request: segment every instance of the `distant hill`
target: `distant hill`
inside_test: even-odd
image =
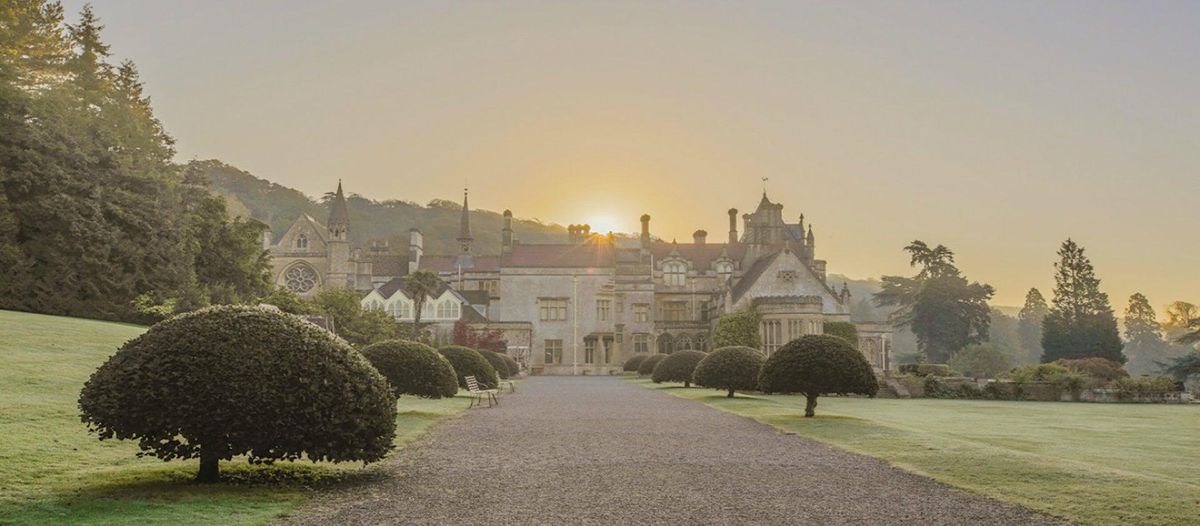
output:
[[[347,198],[350,220],[350,240],[354,246],[367,247],[374,240],[388,240],[393,252],[407,251],[409,229],[415,227],[423,232],[426,252],[432,254],[453,254],[458,252],[456,240],[462,204],[453,201],[436,199],[424,206],[413,202],[397,200],[376,201],[351,193]],[[251,217],[267,224],[276,238],[280,237],[295,218],[304,212],[324,223],[328,215],[328,204],[325,198],[315,201],[297,190],[268,181],[217,160],[189,162],[189,167],[199,170],[209,181],[212,191],[226,199],[230,213]],[[499,253],[502,217],[498,212],[474,209],[471,213],[472,230],[478,252],[484,254]],[[517,239],[530,243],[562,242],[566,240],[566,228],[557,224],[545,224],[535,220],[514,218],[514,234]]]

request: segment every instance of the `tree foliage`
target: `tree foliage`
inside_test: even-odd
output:
[[[980,378],[993,378],[1006,371],[1012,367],[1012,362],[996,345],[988,343],[970,345],[955,355],[947,364],[951,369],[965,376]]]
[[[397,396],[406,394],[424,398],[436,399],[456,396],[458,389],[458,384],[455,371],[449,361],[441,354],[431,347],[419,342],[392,339],[375,343],[364,348],[361,352],[380,373],[386,378]]]
[[[109,61],[109,49],[101,37],[102,27],[89,6],[85,6],[77,23],[66,25],[60,4],[38,0],[17,0],[0,9],[0,161],[0,308],[129,321],[150,321],[140,312],[167,313],[188,310],[215,303],[249,302],[269,292],[268,265],[260,241],[262,223],[230,219],[221,200],[210,193],[202,181],[172,164],[173,141],[154,115],[135,66],[129,61],[114,67]]]
[[[1115,319],[1107,295],[1099,290],[1100,280],[1095,276],[1093,268],[1083,249],[1069,238],[1062,245],[1058,253],[1060,261],[1055,263],[1055,294],[1051,308],[1043,323],[1042,362],[1051,362],[1063,358],[1076,358],[1097,357],[1109,359],[1124,364],[1126,359],[1122,352],[1122,344]]]
[[[754,390],[758,388],[758,381],[764,359],[763,353],[757,349],[741,346],[719,348],[705,356],[697,365],[693,374],[693,380],[698,386],[726,391],[729,398],[733,398],[736,390]]]
[[[1035,362],[1039,360],[1043,353],[1042,344],[1042,324],[1049,311],[1049,307],[1044,297],[1037,288],[1031,288],[1027,293],[1024,304],[1018,315],[1018,329],[1021,345],[1025,356],[1030,358]]]
[[[627,360],[623,365],[623,371],[628,372],[636,372],[641,363],[649,356],[645,354],[637,354]]]
[[[987,340],[990,320],[990,312],[987,302],[995,292],[990,285],[968,281],[954,264],[953,252],[941,245],[932,248],[918,239],[904,248],[911,256],[910,264],[920,270],[912,277],[884,276],[881,291],[873,295],[877,305],[895,307],[891,320],[897,326],[910,328],[917,338],[919,349],[931,363],[944,363],[965,346]]]
[[[685,388],[690,386],[695,368],[705,357],[706,353],[696,350],[681,350],[668,355],[657,364],[652,372],[652,379],[653,383],[674,382],[682,382]]]
[[[761,317],[755,309],[747,308],[735,312],[724,314],[718,319],[713,335],[712,342],[714,348],[733,346],[742,346],[760,349],[762,346],[759,328]]]
[[[502,331],[485,329],[474,329],[466,322],[462,320],[457,320],[454,325],[451,336],[451,343],[457,345],[480,350],[485,350],[503,354],[507,351],[507,342]]]
[[[1163,328],[1158,321],[1156,314],[1148,299],[1140,293],[1134,293],[1130,298],[1124,313],[1124,329],[1125,342],[1124,353],[1128,360],[1127,365],[1130,370],[1142,374],[1157,372],[1156,364],[1165,361],[1177,353],[1173,353],[1170,345],[1164,338]]]
[[[442,283],[438,275],[427,269],[419,269],[405,277],[404,290],[412,299],[414,303],[414,326],[419,331],[424,303],[429,299],[441,288]]]
[[[800,393],[807,397],[805,417],[814,417],[818,396],[825,394],[859,394],[874,396],[878,389],[878,383],[870,365],[859,351],[840,338],[826,335],[807,335],[788,343],[766,359],[760,375],[759,384],[762,391],[768,394],[777,393],[787,394]]]
[[[850,345],[857,348],[858,344],[858,334],[856,324],[849,322],[827,322],[823,324],[823,333],[828,335],[840,337],[847,341]]]
[[[135,439],[145,453],[164,460],[200,458],[199,481],[212,482],[219,476],[219,462],[244,454],[254,463],[298,459],[371,462],[381,459],[391,449],[395,431],[396,399],[385,380],[361,355],[330,333],[294,316],[267,309],[245,306],[216,306],[174,317],[153,326],[144,334],[126,343],[92,375],[79,395],[83,422],[102,439]]]
[[[344,339],[358,348],[395,337],[395,319],[382,310],[362,308],[360,293],[348,288],[332,286],[322,288],[311,300],[313,311],[333,320],[335,332]]]
[[[668,355],[660,353],[656,353],[649,356],[639,364],[637,371],[639,376],[648,376],[652,374],[656,366]]]

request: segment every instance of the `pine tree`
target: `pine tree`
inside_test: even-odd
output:
[[[1125,336],[1126,343],[1124,351],[1129,361],[1126,368],[1135,374],[1152,373],[1157,369],[1156,364],[1168,358],[1169,345],[1164,338],[1162,328],[1157,319],[1155,311],[1145,296],[1140,293],[1135,293],[1129,298],[1129,302],[1124,314]]]
[[[1081,247],[1068,238],[1058,252],[1060,261],[1055,264],[1056,274],[1055,294],[1050,311],[1043,322],[1042,362],[1051,362],[1064,358],[1101,357],[1124,364],[1126,359],[1122,352],[1122,344],[1113,312],[1106,294],[1099,290],[1100,280],[1095,276],[1093,266]]]
[[[898,307],[892,315],[892,322],[900,327],[909,327],[916,336],[920,350],[931,363],[945,363],[956,353],[968,345],[987,341],[991,315],[987,302],[995,292],[990,285],[968,281],[954,264],[953,251],[941,245],[932,248],[918,239],[904,249],[911,255],[910,265],[921,269],[914,277],[884,276],[882,291],[873,295],[877,305]]]
[[[1049,310],[1048,306],[1043,296],[1037,288],[1031,288],[1027,293],[1024,305],[1018,315],[1019,322],[1018,330],[1024,354],[1032,361],[1037,361],[1043,355],[1042,342],[1042,324]]]

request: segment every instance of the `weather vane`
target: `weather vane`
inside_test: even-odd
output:
[[[764,194],[766,191],[766,184],[769,179],[769,177],[762,177],[763,187]]]

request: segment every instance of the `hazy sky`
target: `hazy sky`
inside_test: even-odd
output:
[[[997,304],[1018,305],[1031,285],[1050,293],[1055,249],[1069,235],[1086,247],[1118,312],[1134,290],[1146,293],[1157,309],[1174,299],[1200,301],[1200,2],[826,2],[818,3],[584,2],[365,2],[96,0],[94,4],[116,56],[138,63],[159,116],[178,141],[180,159],[216,158],[315,196],[344,181],[347,190],[374,199],[460,199],[463,183],[470,185],[473,206],[561,223],[590,222],[596,227],[635,231],[640,213],[651,213],[654,234],[683,241],[698,227],[723,240],[730,206],[745,211],[758,203],[763,178],[791,221],[803,211],[815,226],[818,256],[829,260],[829,271],[862,277],[909,272],[901,247],[915,238],[951,246],[968,276],[997,286]]]

